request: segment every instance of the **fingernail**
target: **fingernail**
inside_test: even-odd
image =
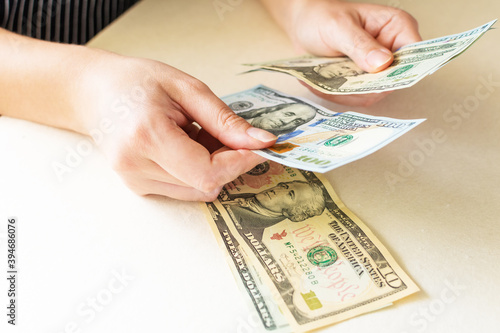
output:
[[[392,58],[392,54],[389,50],[383,49],[378,49],[376,50],[372,50],[367,56],[366,60],[369,65],[375,70],[389,62]]]
[[[248,135],[255,139],[265,143],[275,141],[278,137],[273,134],[264,130],[255,127],[251,127],[246,131]]]

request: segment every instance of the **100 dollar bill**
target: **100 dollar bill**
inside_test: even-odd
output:
[[[341,57],[327,58],[310,56],[248,65],[257,67],[262,70],[268,70],[286,73],[294,76],[315,89],[328,94],[362,94],[389,91],[409,87],[415,84],[424,77],[433,73],[466,50],[494,24],[496,19],[475,29],[458,34],[428,40],[404,46],[394,53],[394,62],[386,69],[377,73],[368,73],[361,70],[349,57]]]
[[[289,331],[306,331],[334,323],[386,306],[399,299],[418,291],[417,287],[400,267],[376,237],[340,200],[328,182],[319,174],[291,168],[272,162],[265,162],[225,186],[215,202],[204,204],[207,217],[220,244],[227,256],[236,279],[258,314],[265,330],[272,332]]]
[[[290,96],[261,85],[251,89],[221,98],[237,114],[245,119],[255,127],[261,128],[273,133],[278,136],[278,140],[271,148],[253,151],[269,159],[285,165],[317,172],[326,172],[340,166],[361,158],[378,150],[421,123],[425,119],[404,120],[366,115],[354,112],[335,113],[304,99]]]

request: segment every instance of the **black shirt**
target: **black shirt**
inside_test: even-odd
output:
[[[59,42],[77,44],[84,44],[96,34],[139,0],[0,0],[0,26],[6,29],[35,38]]]

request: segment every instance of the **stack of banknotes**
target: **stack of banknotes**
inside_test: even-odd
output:
[[[286,73],[292,75],[315,89],[327,94],[362,94],[389,91],[410,87],[426,76],[431,74],[465,51],[469,47],[496,23],[496,19],[477,28],[461,33],[420,42],[404,46],[394,53],[394,62],[386,69],[377,73],[367,73],[363,71],[348,57],[323,58],[310,56],[247,65],[257,67],[253,70],[267,70]]]
[[[343,205],[326,179],[312,171],[324,172],[372,153],[418,125],[423,119],[404,120],[366,115],[353,112],[335,113],[304,99],[291,96],[264,86],[259,86],[221,98],[232,110],[254,126],[270,131],[278,136],[277,143],[266,149],[254,151],[272,161],[261,164],[224,187],[216,201],[204,204],[207,218],[221,247],[227,255],[233,273],[244,294],[260,319],[263,332],[299,332],[311,330],[389,305],[394,301],[417,291],[416,286],[367,227]]]

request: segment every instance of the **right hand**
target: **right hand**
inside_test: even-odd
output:
[[[404,11],[393,7],[373,4],[349,2],[337,0],[262,0],[275,18],[283,27],[298,50],[320,56],[331,57],[347,55],[363,70],[374,73],[387,68],[393,61],[393,52],[404,45],[421,41],[421,37],[418,31],[418,23],[411,15]],[[368,106],[387,96],[391,92],[351,95],[337,95],[325,94],[304,84],[310,90],[318,96],[336,103],[354,106]]]

